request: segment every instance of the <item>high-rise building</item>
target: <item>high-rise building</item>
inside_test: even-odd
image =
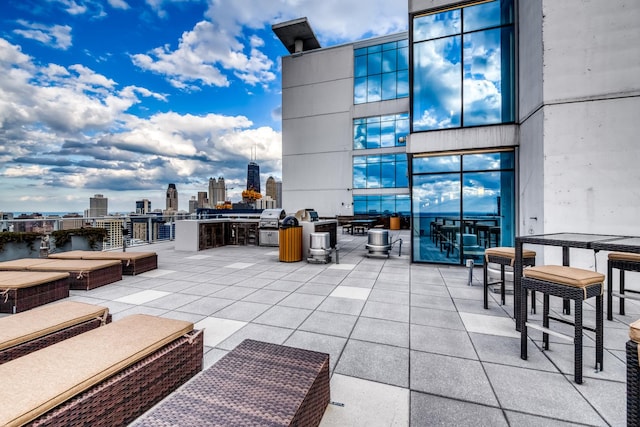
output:
[[[88,212],[88,217],[102,217],[108,215],[108,199],[101,194],[96,194],[90,198],[90,204]]]
[[[226,188],[224,179],[221,175],[216,182],[216,178],[209,178],[209,204],[211,208],[215,208],[217,204],[222,204],[226,199]]]
[[[198,207],[198,201],[195,196],[191,196],[191,198],[189,201],[189,213],[195,213]]]
[[[166,211],[178,211],[178,192],[175,184],[170,183],[167,190],[166,195]]]
[[[282,208],[283,205],[282,200],[282,181],[276,181],[276,199],[275,197],[276,203],[276,208]]]
[[[252,161],[248,163],[247,176],[247,190],[253,190],[260,193],[260,172],[259,165]]]
[[[147,199],[141,199],[143,200],[136,201],[136,208],[135,212],[138,214],[147,214],[152,211],[151,210],[151,202]]]
[[[269,176],[266,181],[265,187],[265,195],[271,197],[271,199],[276,200],[276,181],[274,177],[273,176]]]
[[[200,208],[204,208],[208,206],[209,204],[208,193],[204,191],[199,191],[197,194],[197,207]]]
[[[444,254],[432,244],[438,234],[431,225],[444,217],[456,225],[451,240],[464,239],[466,218],[487,218],[501,246],[513,246],[516,236],[565,230],[633,234],[637,227],[638,197],[629,197],[629,188],[618,183],[639,181],[638,146],[630,136],[638,134],[640,123],[635,117],[640,109],[639,48],[630,48],[629,41],[637,34],[640,3],[621,0],[603,2],[504,0],[482,1],[440,0],[408,1],[408,31],[321,48],[305,18],[272,26],[290,55],[282,57],[282,154],[283,206],[287,211],[312,206],[321,216],[344,215],[398,215],[408,219],[412,228],[411,261],[465,264],[465,253]]]
[[[123,243],[123,229],[125,224],[123,219],[111,218],[113,219],[104,219],[96,221],[95,226],[99,228],[105,228],[108,232],[108,237],[104,240],[103,244],[105,249],[115,248],[118,247],[122,247]]]

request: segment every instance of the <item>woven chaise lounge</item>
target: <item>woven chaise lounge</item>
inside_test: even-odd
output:
[[[65,272],[40,272],[18,271],[0,271],[0,312],[5,313],[16,313],[31,309],[69,296],[69,273]]]
[[[45,305],[14,315],[0,318],[0,364],[48,346],[60,341],[109,323],[111,319],[108,308],[74,301],[64,301],[58,303]]]
[[[24,258],[10,261],[0,262],[0,271],[34,271],[65,272],[69,273],[69,288],[76,290],[89,290],[118,281],[122,279],[122,271],[121,262],[117,260],[79,260]]]
[[[329,378],[329,354],[252,340],[245,340],[212,366],[190,381],[132,424],[137,427],[166,426],[301,426],[309,427],[319,425],[330,399]]]
[[[0,378],[4,379],[0,391],[0,425],[7,426],[38,425],[81,426],[123,426],[131,422],[202,369],[203,341],[201,331],[195,331],[191,322],[139,314],[129,316],[47,347],[0,365]]]
[[[49,254],[49,259],[73,259],[96,260],[120,260],[122,263],[122,271],[123,275],[135,275],[152,270],[157,269],[157,254],[154,252],[136,252],[88,251],[77,250],[73,251]]]

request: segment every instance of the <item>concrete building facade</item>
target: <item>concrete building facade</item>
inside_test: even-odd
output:
[[[595,1],[513,0],[465,2],[446,0],[408,0],[409,32],[326,48],[296,51],[282,58],[283,208],[290,211],[312,206],[323,216],[369,213],[379,215],[392,211],[411,217],[413,261],[464,263],[464,255],[436,249],[432,223],[454,218],[449,244],[467,232],[467,221],[485,220],[497,235],[480,235],[486,245],[512,245],[516,235],[566,231],[607,234],[638,235],[635,218],[640,210],[638,193],[640,148],[633,140],[640,130],[640,46],[634,41],[640,38],[640,3],[630,0]],[[393,44],[407,43],[409,58],[407,83],[409,95],[384,98],[386,49]],[[402,121],[405,113],[410,118],[406,138],[396,125],[395,141],[369,143],[361,152],[357,133],[375,121],[395,116],[396,124]],[[360,170],[384,180],[386,163],[374,164],[378,157],[405,155],[407,184],[396,175],[397,182],[387,187],[370,178],[363,186],[358,175]],[[361,74],[361,65],[375,68],[382,57],[382,98],[375,73]],[[401,156],[395,158],[395,174],[401,174]],[[363,166],[358,158],[367,155]]]

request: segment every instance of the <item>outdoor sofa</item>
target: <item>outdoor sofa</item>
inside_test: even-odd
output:
[[[0,312],[5,313],[19,313],[69,296],[69,286],[70,276],[68,272],[40,272],[18,271],[0,271]]]
[[[10,261],[0,262],[0,271],[32,271],[65,272],[69,273],[69,288],[75,290],[89,290],[118,281],[122,279],[122,271],[121,262],[117,260],[79,260],[24,258]]]
[[[0,318],[0,364],[4,363],[84,332],[88,331],[111,322],[111,316],[107,307],[100,306],[74,301],[63,301],[42,306],[20,313]]]
[[[4,378],[0,391],[0,426],[40,425],[89,426],[124,426],[134,420],[202,369],[203,347],[203,334],[194,330],[191,322],[140,314],[125,317],[109,324],[70,338],[0,365],[0,378]]]
[[[157,269],[157,254],[154,252],[127,252],[105,251],[89,251],[76,250],[72,251],[49,254],[48,259],[72,259],[95,260],[118,260],[122,262],[122,275],[135,275],[152,270]]]

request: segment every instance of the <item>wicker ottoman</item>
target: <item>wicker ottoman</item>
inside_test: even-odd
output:
[[[0,312],[5,313],[19,313],[69,296],[70,282],[70,277],[69,273],[63,272],[40,272],[18,271],[0,271]]]
[[[108,308],[74,301],[64,301],[54,304],[49,304],[31,309],[27,311],[9,316],[0,319],[0,364],[22,356],[111,322],[111,316],[108,312]]]
[[[625,288],[625,271],[629,271],[640,272],[640,254],[620,252],[611,252],[608,257],[608,270],[607,277],[608,281],[607,294],[607,320],[613,320],[613,304],[612,302],[613,296],[619,297],[619,314],[625,315],[625,298],[640,300],[639,295],[640,291]],[[613,269],[619,269],[619,293],[613,293]],[[629,295],[629,293],[634,294],[636,295]]]
[[[575,301],[574,325],[574,379],[577,384],[582,384],[582,341],[583,329],[592,330],[596,335],[596,370],[603,370],[603,297],[604,275],[594,271],[565,266],[547,265],[526,268],[521,282],[522,288],[522,299],[520,308],[521,346],[521,356],[522,360],[527,360],[527,331],[528,327],[541,330],[543,334],[543,346],[546,351],[549,347],[549,320],[554,320],[564,323],[570,323],[563,319],[551,317],[549,313],[549,296],[551,295]],[[543,322],[541,326],[527,322],[527,290],[536,291],[543,293]],[[582,310],[582,301],[592,297],[596,297],[596,325],[595,329],[583,327]],[[571,337],[556,332],[552,332],[557,335],[562,335],[570,339]]]
[[[627,381],[627,426],[636,426],[640,425],[640,364],[638,352],[638,348],[640,341],[640,319],[630,324],[629,335],[630,339],[626,344]]]
[[[488,288],[490,285],[501,284],[501,304],[505,305],[505,266],[509,266],[513,268],[515,261],[515,248],[511,247],[494,247],[485,250],[485,260],[483,268],[484,278],[484,308],[488,310]],[[489,282],[488,267],[488,263],[495,263],[500,265],[501,277],[499,281]],[[535,262],[536,252],[531,250],[523,250],[523,266],[534,266]],[[535,313],[535,292],[532,295],[532,309]],[[515,291],[514,298],[515,300]]]
[[[251,340],[245,340],[215,364],[185,385],[135,422],[134,426],[156,426],[179,425],[200,426],[204,425],[217,426],[315,426],[319,425],[330,398],[329,383],[329,354]]]

